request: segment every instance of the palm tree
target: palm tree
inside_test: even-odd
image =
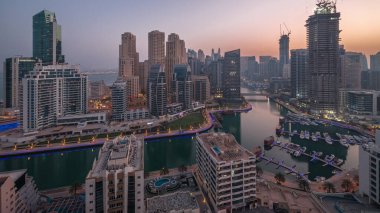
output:
[[[302,190],[306,191],[310,191],[310,187],[309,182],[304,179],[301,179],[299,182],[299,186]]]
[[[75,183],[70,187],[69,192],[69,193],[75,196],[76,196],[77,192],[78,189],[81,188],[81,184],[79,183]]]
[[[335,193],[336,190],[334,184],[333,184],[330,182],[326,182],[324,183],[323,184],[323,189],[328,193]]]
[[[274,177],[277,183],[277,184],[281,185],[281,183],[285,182],[285,178],[284,174],[280,173],[282,172],[277,172],[279,173],[276,173],[275,177]]]
[[[160,175],[165,175],[169,173],[169,172],[168,168],[164,167],[160,170]]]
[[[352,190],[353,186],[353,184],[351,180],[347,179],[343,179],[342,182],[341,186],[345,191],[346,192],[350,192],[348,191]]]
[[[263,174],[263,170],[260,166],[256,166],[256,173],[258,177],[261,177]]]

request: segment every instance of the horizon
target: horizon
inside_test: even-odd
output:
[[[3,48],[0,54],[0,60],[18,55],[32,56],[32,16],[45,9],[56,13],[57,23],[62,26],[62,48],[68,64],[80,64],[82,70],[118,69],[118,46],[121,42],[121,33],[130,32],[136,35],[137,47],[140,57],[140,61],[147,59],[148,45],[148,32],[155,30],[165,31],[165,41],[171,32],[177,33],[185,42],[187,49],[202,50],[209,56],[212,48],[216,49],[221,48],[222,53],[235,49],[241,49],[242,56],[263,56],[268,55],[278,58],[278,41],[280,37],[280,25],[285,23],[291,31],[290,40],[290,49],[297,49],[306,48],[306,36],[305,21],[313,12],[316,1],[310,0],[297,1],[295,4],[288,0],[279,0],[274,3],[269,1],[242,1],[232,3],[228,1],[208,2],[193,1],[189,2],[172,2],[168,0],[157,2],[153,1],[141,2],[126,2],[116,1],[111,4],[99,1],[89,3],[72,1],[68,3],[54,2],[39,0],[30,6],[18,1],[14,2],[5,1],[0,3],[0,25],[4,32],[0,44]],[[380,26],[372,24],[371,20],[380,20],[380,14],[376,13],[377,0],[369,0],[365,3],[352,0],[339,0],[337,4],[337,11],[341,13],[341,43],[347,51],[359,52],[364,53],[367,57],[380,51]],[[239,14],[229,19],[223,19],[226,14]],[[14,17],[14,10],[21,11],[18,15]],[[186,10],[191,6],[195,10]],[[180,16],[185,18],[172,19]],[[7,21],[12,17],[12,22]],[[17,28],[13,26],[22,26]]]

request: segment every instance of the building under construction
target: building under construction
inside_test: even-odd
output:
[[[311,82],[310,91],[310,104],[312,112],[320,113],[321,112],[336,111],[337,107],[338,81],[339,65],[339,34],[340,32],[339,27],[340,13],[336,12],[336,4],[328,0],[319,0],[314,15],[310,16],[306,22],[307,34],[308,56],[308,62],[307,64]]]

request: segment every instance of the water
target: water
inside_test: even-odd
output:
[[[2,159],[0,159],[0,171],[4,171],[22,169],[28,169],[28,174],[33,177],[37,186],[40,190],[64,186],[69,186],[75,183],[83,183],[89,171],[96,156],[98,155],[99,147],[98,148],[94,148],[71,151],[60,152],[56,152],[26,156],[22,156]]]
[[[117,78],[117,73],[98,74],[91,74],[87,73],[88,77],[89,80],[92,81],[97,81],[104,80],[105,84],[109,86],[113,84],[113,83]]]
[[[4,159],[0,159],[0,171],[24,168],[28,168],[28,173],[34,177],[39,188],[42,189],[71,185],[76,182],[84,182],[84,179],[92,165],[93,160],[97,155],[97,149],[88,149],[67,153],[65,151],[63,157],[60,153],[53,153],[45,155],[32,156],[29,161],[27,156],[23,157]],[[224,116],[222,121],[223,131],[234,134],[238,142],[251,151],[254,147],[263,146],[263,140],[267,137],[275,134],[275,127],[278,125],[279,117],[286,115],[287,110],[279,105],[271,101],[261,102],[256,102],[252,101],[253,110],[246,113],[228,115]],[[168,139],[160,139],[144,143],[144,167],[147,172],[159,170],[164,167],[169,168],[175,168],[185,165],[190,165],[195,163],[195,149],[192,135]],[[292,142],[307,147],[307,151],[321,151],[327,154],[333,154],[346,162],[341,166],[346,169],[358,168],[358,146],[351,146],[347,149],[337,143],[333,145],[329,145],[322,141],[318,142],[300,140],[299,137],[292,137]],[[273,157],[278,160],[284,160],[287,165],[296,165],[296,169],[304,173],[310,172],[309,179],[313,180],[315,176],[324,176],[328,178],[332,175],[332,169],[328,167],[323,167],[322,163],[314,162],[310,162],[308,158],[292,156],[284,151],[276,147],[266,153],[269,157]],[[303,130],[308,129],[311,131],[329,132],[331,136],[335,136],[335,132],[347,133],[346,131],[339,128],[328,126],[310,127],[312,126],[304,127],[293,125],[291,129]],[[274,165],[266,165],[266,162],[258,163],[263,169],[274,173],[278,171]],[[278,138],[282,141],[289,141],[289,138]],[[243,88],[242,92],[247,92]]]

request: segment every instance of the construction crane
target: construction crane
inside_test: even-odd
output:
[[[287,31],[287,35],[283,30],[282,32],[282,26],[280,23],[280,33],[281,35],[285,35],[289,36],[291,33],[291,29],[290,31],[285,23],[283,23],[283,24]]]

